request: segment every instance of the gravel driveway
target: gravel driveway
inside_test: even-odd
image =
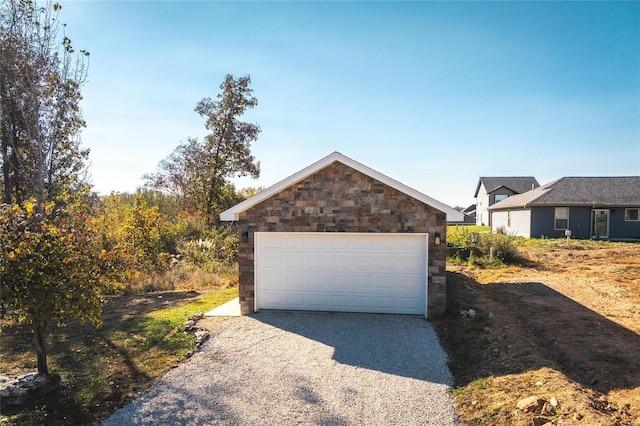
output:
[[[189,361],[168,373],[144,396],[118,411],[103,423],[108,426],[145,424],[234,425],[446,425],[457,424],[452,401],[448,393],[453,380],[446,365],[446,357],[430,324],[419,317],[387,315],[331,313],[262,312],[247,316],[228,319]]]

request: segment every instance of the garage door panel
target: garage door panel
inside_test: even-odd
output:
[[[351,264],[351,259],[347,256],[341,253],[339,254],[332,254],[329,259],[329,263],[332,267],[332,269],[337,270],[348,270]]]
[[[412,254],[414,255],[400,255],[396,256],[395,260],[397,267],[401,270],[406,269],[410,270],[414,270],[426,267],[426,260],[424,255]]]
[[[336,239],[331,239],[330,242],[330,246],[332,250],[343,251],[347,251],[351,249],[351,245],[352,241],[350,239],[344,238],[340,238]]]
[[[317,254],[313,255],[305,255],[305,265],[312,270],[315,270],[319,268],[327,268],[330,264],[329,259],[331,255],[325,254]]]
[[[375,257],[370,254],[353,254],[349,257],[345,256],[345,258],[350,260],[350,264],[348,266],[349,269],[352,270],[372,269],[375,264]]]
[[[374,283],[373,279],[372,274],[368,273],[354,273],[350,275],[348,282],[352,288],[358,290],[362,291],[364,289],[368,289],[372,287]]]
[[[353,238],[350,240],[351,246],[350,248],[352,252],[368,252],[373,251],[374,247],[374,243],[372,240],[364,238]]]
[[[317,250],[326,250],[331,248],[331,244],[330,246],[331,241],[328,239],[319,238],[315,238],[313,239],[304,239],[305,243],[305,247],[306,249]]]
[[[271,269],[280,270],[285,266],[283,261],[284,257],[279,253],[267,253],[261,255],[262,259],[262,263],[265,267],[265,269]]]
[[[283,245],[286,241],[286,239],[278,238],[265,238],[262,242],[264,248],[273,250],[274,249],[281,249]]]
[[[409,252],[424,251],[424,242],[419,240],[420,239],[412,239],[408,240],[402,242],[404,243],[398,245],[398,251],[401,252]]]
[[[282,263],[288,270],[295,269],[299,265],[304,263],[305,259],[304,255],[300,253],[281,253],[280,255],[282,258]],[[267,264],[267,268],[271,267]]]
[[[397,248],[398,244],[398,239],[394,237],[390,238],[386,238],[375,240],[375,247],[376,251],[387,252],[387,251],[391,251],[395,252]]]
[[[377,255],[375,258],[373,265],[374,265],[374,270],[378,272],[400,272],[397,263],[399,258],[395,255]]]
[[[358,234],[324,233],[256,233],[256,309],[276,309],[425,314],[425,307],[427,246],[425,234]]]
[[[376,288],[383,291],[393,289],[401,293],[404,292],[414,295],[424,285],[424,281],[419,277],[412,275],[398,275],[394,274],[392,275],[384,275],[376,277],[375,284]]]
[[[278,272],[265,271],[263,279],[261,283],[264,289],[279,291],[287,291],[294,287],[304,279],[304,274],[293,272],[284,272],[276,271]]]

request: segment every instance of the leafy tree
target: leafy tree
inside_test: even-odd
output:
[[[45,339],[49,330],[69,317],[98,326],[101,322],[102,302],[101,295],[106,253],[102,248],[94,228],[94,222],[87,212],[86,204],[77,197],[75,201],[67,203],[65,208],[57,207],[54,202],[39,204],[33,201],[25,202],[23,206],[5,204],[0,207],[0,303],[2,318],[15,318],[19,323],[28,325],[32,329],[37,357],[38,372],[48,374]]]
[[[69,316],[99,326],[102,309],[100,278],[104,272],[102,258],[108,256],[101,249],[91,214],[92,205],[84,181],[85,162],[89,151],[80,147],[79,133],[85,125],[79,110],[80,89],[86,77],[86,50],[76,54],[69,38],[59,33],[58,14],[61,5],[47,2],[41,7],[33,0],[0,0],[0,184],[4,204],[0,208],[0,309],[3,317],[10,316],[30,326],[33,331],[39,372],[48,374],[45,339],[48,330]]]
[[[177,241],[166,216],[159,212],[158,206],[148,206],[143,194],[112,194],[102,199],[101,211],[96,220],[102,246],[108,250],[110,264],[117,276],[118,280],[130,283],[143,274],[163,271],[169,267],[171,254],[176,253]]]
[[[20,203],[35,197],[39,203],[54,199],[72,188],[77,189],[81,187],[85,162],[89,151],[80,147],[78,136],[80,131],[85,125],[80,113],[79,103],[81,99],[80,88],[86,77],[86,61],[89,52],[80,51],[80,55],[76,55],[70,39],[59,34],[58,13],[62,6],[48,2],[42,7],[30,0],[0,0],[0,154],[2,158],[0,180],[2,186],[4,203]]]
[[[188,208],[204,211],[210,223],[217,222],[217,213],[233,204],[237,198],[234,187],[227,181],[232,177],[249,175],[255,178],[259,177],[260,165],[251,153],[251,143],[257,140],[260,129],[258,125],[238,120],[244,113],[258,104],[250,85],[250,76],[243,76],[236,79],[231,75],[227,75],[220,87],[221,91],[215,100],[204,98],[196,106],[195,111],[205,119],[205,126],[209,133],[202,142],[191,138],[185,143],[179,145],[170,156],[160,162],[157,173],[145,175],[147,186],[181,196]]]
[[[240,200],[238,201],[243,201],[252,197],[256,195],[265,189],[262,185],[257,187],[246,187],[237,192],[238,197]]]

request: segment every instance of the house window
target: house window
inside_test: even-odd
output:
[[[500,195],[495,195],[495,203],[499,202],[509,197],[505,194],[498,194]]]
[[[563,230],[568,229],[569,213],[569,207],[556,207],[555,210],[555,226],[554,226],[556,230]]]
[[[640,221],[640,208],[626,208],[625,211],[625,221]]]

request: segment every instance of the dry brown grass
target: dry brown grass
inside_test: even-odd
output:
[[[537,413],[525,413],[515,407],[519,399],[535,395],[550,399],[554,396],[561,402],[555,413],[546,419],[552,424],[617,425],[640,425],[640,358],[637,354],[640,347],[640,245],[586,241],[547,240],[543,241],[525,241],[519,248],[527,260],[526,265],[486,269],[448,265],[448,313],[445,319],[434,322],[450,360],[450,365],[456,381],[455,396],[459,414],[464,424],[500,425],[504,424],[529,425]],[[462,319],[458,311],[473,307],[478,313],[474,320]]]
[[[141,276],[124,286],[123,291],[126,294],[135,294],[144,292],[182,290],[199,290],[206,291],[212,289],[221,289],[236,287],[238,283],[238,263],[229,265],[221,264],[217,264],[207,269],[190,266],[178,265],[166,271],[152,273]]]

